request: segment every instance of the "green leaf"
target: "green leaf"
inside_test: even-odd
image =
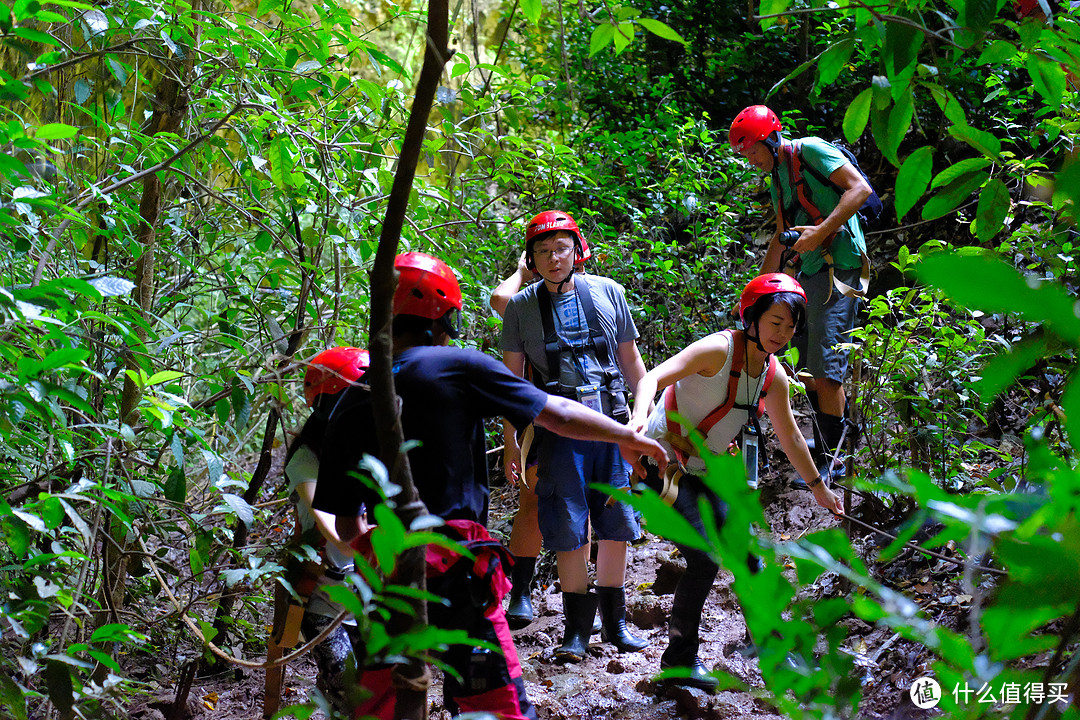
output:
[[[772,86],[765,97],[766,100],[787,83],[794,78],[800,75],[815,64],[815,60],[811,59],[804,62],[794,69],[786,76]]]
[[[73,137],[80,132],[78,128],[62,123],[50,123],[38,127],[35,133],[35,137],[39,140],[46,141],[64,139]]]
[[[3,538],[6,546],[12,553],[18,557],[24,556],[30,547],[32,539],[29,526],[10,515],[0,515],[0,534]]]
[[[983,169],[991,165],[992,161],[986,158],[970,158],[958,162],[942,171],[935,177],[930,187],[932,189],[946,185],[954,181],[975,171]]]
[[[924,82],[920,85],[928,90],[940,109],[948,120],[954,124],[959,125],[967,125],[966,115],[960,103],[950,91],[943,87],[937,84]]]
[[[589,57],[592,57],[612,43],[615,35],[615,26],[608,22],[603,22],[596,27],[593,32],[590,39]]]
[[[269,157],[271,177],[276,187],[281,191],[285,191],[291,182],[291,159],[283,138],[280,134],[272,141],[269,151]]]
[[[917,28],[905,23],[886,21],[886,39],[882,55],[887,76],[893,82],[907,70],[915,65],[918,57],[918,50],[924,39],[923,33]]]
[[[709,543],[685,518],[679,511],[663,502],[658,494],[650,489],[644,489],[640,492],[631,493],[622,489],[616,489],[609,485],[595,484],[589,486],[628,504],[643,515],[647,520],[649,531],[674,542],[708,552],[710,548]]]
[[[233,410],[234,424],[238,431],[244,430],[248,424],[252,407],[251,398],[245,391],[244,387],[238,382],[234,382],[231,389],[231,399]]]
[[[843,122],[843,130],[845,138],[849,143],[854,144],[862,134],[868,121],[873,92],[871,88],[866,88],[855,97],[846,110]]]
[[[634,38],[636,31],[635,26],[633,22],[625,21],[618,24],[613,36],[614,46],[616,54],[621,54],[630,44]]]
[[[949,128],[949,133],[957,139],[965,142],[984,155],[993,159],[998,159],[1001,152],[1001,141],[990,132],[974,128],[968,125],[954,125]]]
[[[961,204],[969,199],[976,189],[988,179],[989,173],[978,171],[963,176],[945,186],[924,205],[921,215],[924,220],[936,219],[954,210]]]
[[[974,386],[983,403],[988,403],[1013,384],[1019,374],[1030,369],[1038,360],[1050,353],[1046,336],[1043,334],[1027,338],[1013,345],[1009,350],[994,357],[982,368],[981,379],[975,382]]]
[[[988,253],[964,256],[949,252],[941,252],[924,257],[918,268],[918,276],[922,280],[941,289],[960,305],[986,312],[1014,313],[1031,322],[1045,324],[1058,338],[1074,347],[1080,345],[1080,319],[1077,315],[1076,300],[1060,283],[1042,282],[1024,275],[1011,265],[998,257]]]
[[[541,0],[521,0],[521,7],[525,18],[534,24],[538,24],[542,11],[542,4]]]
[[[1007,61],[1013,58],[1017,52],[1016,46],[1008,41],[999,39],[993,42],[983,50],[977,61],[976,65],[993,64],[999,64]]]
[[[187,491],[186,477],[183,471],[180,467],[171,467],[164,485],[164,495],[167,500],[178,503],[185,503]]]
[[[185,373],[178,371],[165,370],[156,373],[147,379],[143,387],[149,387],[160,384],[166,383],[185,376]]]
[[[914,207],[924,194],[929,184],[932,171],[933,146],[923,146],[910,154],[905,160],[899,170],[895,185],[895,206],[898,223]]]
[[[57,660],[47,660],[45,666],[45,676],[49,697],[59,714],[62,718],[73,717],[73,707],[74,703],[73,686],[71,675],[71,668],[66,664]]]
[[[18,37],[34,42],[42,43],[53,46],[59,46],[62,44],[50,35],[41,31],[25,27],[14,27],[14,34]]]
[[[986,242],[1003,230],[1004,221],[1011,207],[1011,201],[1008,189],[1000,179],[993,178],[982,189],[976,211],[977,231],[977,236],[980,241]]]
[[[760,0],[758,7],[759,16],[777,15],[786,12],[792,3],[792,0]],[[779,18],[763,18],[760,22],[762,29],[766,29],[777,23]]]
[[[405,548],[405,529],[400,520],[389,506],[381,502],[373,510],[377,527],[371,532],[371,543],[381,571],[388,575],[392,573],[397,558]]]
[[[687,45],[687,41],[665,23],[651,18],[638,18],[637,23],[641,25],[644,29],[663,39],[669,40]]]
[[[91,637],[91,642],[125,642],[133,637],[138,637],[138,633],[134,633],[130,627],[126,624],[120,623],[112,623],[103,625],[95,630]]]
[[[73,85],[73,91],[76,103],[81,105],[89,99],[92,93],[92,86],[85,78],[78,78]]]
[[[914,113],[913,94],[909,88],[896,102],[889,115],[885,152],[886,159],[899,168],[900,164],[897,154],[900,145],[910,129]]]
[[[825,86],[830,85],[836,80],[844,66],[848,61],[853,51],[855,44],[854,39],[849,37],[832,45],[822,53],[818,61],[819,89]]]
[[[1061,64],[1055,60],[1048,59],[1038,52],[1033,52],[1028,55],[1025,65],[1036,90],[1050,106],[1055,108],[1060,107],[1066,87],[1066,74]]]
[[[1062,170],[1057,173],[1055,179],[1056,190],[1065,194],[1072,202],[1074,206],[1074,212],[1080,209],[1080,160],[1072,158],[1067,160]]]
[[[997,12],[998,6],[997,0],[964,0],[963,23],[969,28],[976,31],[982,31],[988,28],[990,23],[994,18]]]

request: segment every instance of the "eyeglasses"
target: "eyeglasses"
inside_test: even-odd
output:
[[[574,250],[573,246],[561,246],[551,249],[540,249],[534,250],[534,257],[539,260],[546,260],[552,257],[555,257],[561,259],[568,257]]]

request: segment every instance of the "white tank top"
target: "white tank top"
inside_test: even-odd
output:
[[[727,401],[730,372],[734,353],[744,348],[735,348],[731,331],[722,331],[728,337],[729,351],[723,368],[713,376],[706,377],[696,373],[678,381],[665,392],[674,392],[679,413],[696,428],[704,418]],[[706,437],[706,444],[709,450],[715,454],[726,452],[731,442],[735,440],[748,418],[748,410],[734,407],[713,426]],[[740,375],[736,391],[736,404],[756,407],[767,372],[768,363],[759,376],[753,377],[748,374],[745,367]],[[662,395],[649,419],[645,433],[660,442],[668,452],[669,458],[674,458],[674,453],[669,443],[662,439],[668,428],[666,404]],[[705,465],[701,458],[691,457],[686,461],[686,470],[693,472],[704,471]],[[684,427],[682,434],[686,437],[688,433]]]

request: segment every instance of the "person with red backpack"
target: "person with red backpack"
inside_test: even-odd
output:
[[[485,528],[488,516],[488,478],[485,451],[484,418],[506,417],[523,427],[531,423],[568,437],[601,439],[615,444],[642,475],[639,459],[643,455],[667,462],[663,448],[653,440],[579,404],[547,394],[507,370],[500,362],[480,352],[447,346],[459,333],[456,319],[462,307],[461,291],[453,271],[442,260],[420,253],[404,253],[394,261],[400,277],[393,302],[393,369],[405,440],[418,442],[407,452],[415,486],[429,513],[445,520],[447,534],[482,549],[483,567],[475,566],[486,588],[470,587],[466,598],[456,596],[462,584],[439,582],[450,569],[437,553],[429,553],[428,588],[454,594],[449,612],[431,612],[432,621],[447,629],[463,629],[474,639],[485,640],[499,647],[502,652],[485,652],[465,646],[452,646],[441,659],[458,674],[446,673],[443,698],[450,713],[487,712],[508,720],[537,717],[526,693],[517,656],[500,602],[508,587],[505,572]],[[337,515],[336,526],[342,538],[360,547],[358,512],[365,506],[372,509],[381,499],[374,488],[354,476],[364,454],[379,456],[369,389],[360,386],[347,389],[331,414],[324,439],[314,506]],[[371,694],[355,714],[391,718],[394,711],[393,667],[364,668],[359,681]]]
[[[296,523],[284,577],[299,597],[294,597],[281,585],[276,586],[274,623],[268,655],[275,660],[284,648],[296,645],[301,635],[310,640],[323,631],[342,612],[342,607],[330,600],[323,587],[341,583],[353,563],[353,549],[339,539],[335,526],[335,516],[312,508],[318,474],[323,435],[330,412],[345,389],[362,378],[370,364],[368,351],[353,347],[334,347],[319,352],[309,361],[304,377],[304,396],[311,413],[286,456],[284,474],[289,483],[287,492],[294,505]],[[355,626],[355,619],[349,618],[311,651],[318,670],[316,686],[331,705],[343,712],[347,710],[345,673],[352,654],[351,628]],[[269,717],[277,710],[283,669],[279,667],[267,671],[264,714]],[[305,558],[304,546],[319,550],[320,563]]]
[[[813,379],[807,383],[808,396],[815,413],[815,451],[820,462],[830,463],[830,472],[843,470],[836,455],[846,425],[846,397],[843,384],[848,368],[848,351],[842,347],[854,327],[860,298],[865,294],[869,279],[869,265],[860,213],[873,216],[880,212],[881,203],[862,173],[842,149],[819,138],[788,139],[783,133],[779,117],[765,105],[754,105],[741,111],[730,126],[729,139],[731,146],[758,169],[772,175],[771,193],[778,223],[762,264],[762,272],[784,271],[785,245],[802,260],[797,278],[807,294],[807,316],[805,346],[800,348],[802,360]]]
[[[799,474],[816,479],[808,483],[819,506],[842,513],[842,501],[826,484],[826,474],[819,473],[793,417],[788,394],[788,376],[774,355],[785,347],[804,318],[807,297],[798,282],[782,272],[758,276],[744,287],[737,310],[742,329],[715,333],[697,341],[645,374],[637,385],[632,427],[660,440],[679,464],[668,478],[651,469],[645,483],[665,495],[698,531],[705,534],[698,502],[707,501],[718,524],[723,524],[727,507],[700,479],[706,466],[688,437],[691,432],[674,419],[676,413],[703,436],[707,449],[716,454],[727,452],[749,422],[756,431],[756,418],[766,411],[783,449]],[[688,565],[676,587],[669,625],[669,643],[661,658],[661,668],[686,667],[692,672],[689,677],[673,679],[675,683],[713,692],[719,684],[698,658],[700,620],[704,604],[720,567],[703,551],[679,544]],[[648,400],[662,389],[663,395],[650,414]]]
[[[622,287],[610,279],[576,273],[576,262],[585,255],[581,233],[570,214],[549,210],[535,216],[526,228],[525,248],[527,265],[543,279],[513,296],[507,305],[501,338],[504,363],[518,377],[531,367],[534,382],[546,391],[587,406],[623,423],[629,419],[628,390],[646,371],[636,344],[637,334]],[[537,428],[533,442],[537,448],[538,480],[534,489],[538,497],[538,518],[544,545],[555,552],[564,606],[565,631],[562,644],[554,651],[557,662],[580,662],[587,653],[594,617],[599,606],[604,638],[623,652],[641,652],[648,642],[630,633],[625,623],[625,575],[627,543],[640,537],[640,525],[632,509],[624,503],[608,502],[609,496],[589,486],[597,482],[617,488],[629,488],[629,468],[611,443],[567,439]],[[589,544],[590,523],[599,540],[596,568],[596,593],[589,592],[589,575],[583,548]],[[513,432],[504,432],[506,467],[521,466],[521,454]],[[524,428],[508,417],[513,428]]]

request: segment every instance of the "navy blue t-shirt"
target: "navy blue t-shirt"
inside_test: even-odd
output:
[[[421,443],[408,453],[414,483],[429,512],[445,519],[469,519],[486,525],[488,508],[488,481],[483,424],[484,418],[505,417],[517,428],[528,426],[547,404],[548,395],[510,372],[502,363],[480,352],[453,347],[421,346],[407,349],[394,358],[395,388],[402,401],[402,422],[405,439]],[[356,515],[362,502],[372,508],[379,496],[362,481],[350,475],[364,454],[379,456],[368,388],[349,387],[331,414],[323,440],[319,474],[313,507],[340,516]]]

